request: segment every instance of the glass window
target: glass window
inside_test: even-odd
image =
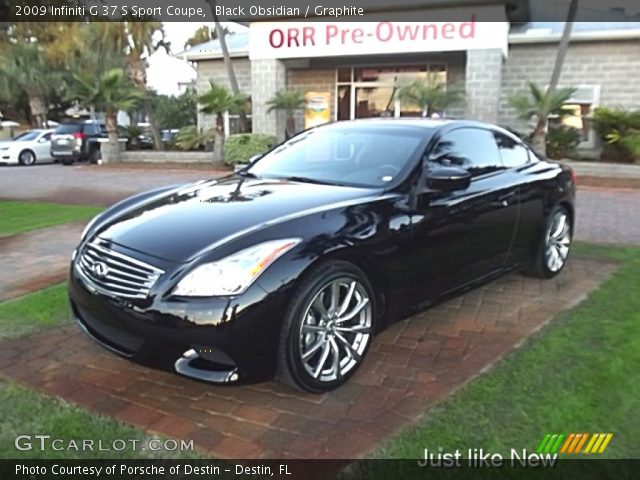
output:
[[[30,131],[22,134],[14,138],[14,141],[29,141],[34,140],[38,137],[39,133],[38,131]]]
[[[88,135],[95,135],[99,134],[100,131],[98,125],[94,124],[85,124],[84,127],[84,133]]]
[[[349,67],[339,67],[338,70],[338,82],[343,83],[350,83],[352,80],[351,75],[352,69]]]
[[[495,132],[495,137],[500,153],[503,165],[507,168],[517,167],[525,164],[529,162],[529,157],[528,150],[523,145],[512,138],[499,132]]]
[[[447,133],[438,143],[430,155],[429,162],[445,166],[455,166],[466,169],[474,176],[480,175],[496,171],[502,168],[500,156],[496,142],[491,131],[478,128],[461,128]]]
[[[400,174],[426,138],[425,128],[410,129],[405,127],[372,128],[368,127],[355,127],[345,128],[323,127],[304,132],[285,143],[266,155],[249,169],[250,173],[265,178],[279,178],[300,177],[321,183],[374,187],[380,187],[392,181]]]
[[[55,131],[56,134],[70,134],[78,132],[81,132],[82,128],[82,124],[76,123],[69,123],[67,124],[63,124],[57,127]]]

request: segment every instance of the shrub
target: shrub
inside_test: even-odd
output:
[[[229,136],[226,140],[224,146],[224,155],[225,163],[229,165],[242,164],[248,163],[251,157],[265,152],[276,146],[277,140],[275,136],[260,134],[243,133]]]
[[[211,142],[213,137],[211,132],[200,132],[196,126],[187,126],[180,129],[176,134],[174,140],[174,144],[178,149],[187,151],[192,150],[202,150]]]
[[[629,111],[621,109],[597,108],[594,113],[594,127],[598,135],[602,141],[608,144],[603,150],[601,159],[605,161],[613,161],[629,163],[640,160],[640,111]]]
[[[564,125],[557,125],[555,126],[550,126],[548,130],[546,139],[547,149],[547,156],[552,159],[560,159],[572,157],[582,137],[581,133],[578,129]]]

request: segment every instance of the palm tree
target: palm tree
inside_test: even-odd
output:
[[[123,69],[119,68],[114,68],[97,77],[86,74],[78,74],[74,75],[75,82],[69,93],[69,98],[78,101],[82,106],[103,110],[105,114],[105,120],[109,141],[109,158],[119,158],[119,152],[117,122],[117,114],[118,110],[128,111],[135,107],[138,102],[145,97],[145,92],[133,86],[127,78]]]
[[[463,91],[457,88],[448,87],[445,83],[438,81],[435,76],[430,75],[423,79],[417,79],[409,85],[399,87],[397,94],[400,100],[409,102],[418,106],[422,111],[422,117],[431,117],[435,112],[445,110],[450,107],[460,103],[464,100],[464,95]]]
[[[303,92],[295,90],[279,90],[272,98],[266,102],[269,107],[267,111],[269,113],[273,111],[285,111],[287,116],[286,124],[285,137],[287,139],[291,138],[295,133],[296,129],[295,120],[295,112],[303,109],[306,103]]]
[[[46,123],[48,110],[48,98],[53,92],[58,82],[59,75],[55,72],[47,61],[40,46],[35,43],[25,43],[19,42],[12,45],[0,58],[0,89],[4,97],[8,99],[17,98],[23,93],[27,96],[33,127],[44,128]]]
[[[201,105],[200,111],[209,114],[214,114],[216,117],[216,124],[214,130],[214,160],[222,160],[224,155],[224,121],[223,116],[225,112],[242,112],[248,98],[244,95],[231,93],[228,89],[221,85],[210,82],[210,89],[206,92],[198,97],[198,101]]]
[[[531,97],[529,98],[525,95],[517,95],[511,98],[510,102],[518,112],[521,119],[529,120],[535,117],[536,121],[531,141],[533,148],[540,154],[546,157],[546,141],[549,115],[565,113],[562,107],[565,102],[575,93],[574,89],[566,88],[558,90],[560,76],[569,45],[574,22],[577,15],[578,0],[571,0],[568,10],[567,17],[557,53],[549,85],[544,93],[539,87],[529,84]]]
[[[169,50],[169,44],[165,40],[164,31],[162,26],[162,22],[152,21],[133,21],[126,23],[126,28],[128,35],[128,47],[127,51],[128,69],[131,80],[138,89],[147,91],[147,78],[148,58],[157,51],[163,49],[168,52]],[[150,125],[153,136],[155,149],[160,150],[164,149],[159,129],[152,105],[151,98],[148,94],[142,101],[143,108]],[[161,37],[157,40],[153,39],[159,35]]]
[[[165,40],[162,22],[146,21],[114,22],[98,22],[92,27],[95,31],[94,35],[104,47],[120,55],[124,56],[127,74],[132,83],[140,90],[147,92],[147,77],[148,57],[162,48],[168,51],[169,45]],[[146,95],[141,103],[150,125],[154,140],[154,147],[160,151],[164,148],[161,139],[160,133],[152,106],[150,95]],[[99,45],[98,49],[102,51],[103,47]],[[159,36],[161,38],[153,40]]]
[[[525,93],[515,94],[509,99],[510,103],[515,109],[517,113],[518,119],[526,121],[534,120],[535,124],[533,132],[531,136],[531,144],[535,151],[546,157],[546,136],[549,116],[553,115],[564,116],[570,113],[565,109],[565,104],[572,96],[576,90],[572,88],[567,88],[557,89],[552,93],[548,90],[544,90],[532,82],[529,82],[529,92]]]
[[[226,33],[219,20],[216,10],[216,0],[207,0],[211,10],[214,20],[215,29],[216,35],[219,41],[230,84],[233,94],[237,96],[241,95],[239,86],[231,58],[228,49],[226,41]],[[247,119],[244,110],[239,111],[240,131],[245,132],[247,128]]]
[[[197,29],[189,39],[185,42],[184,47],[186,49],[193,47],[193,46],[217,39],[218,37],[217,31],[214,29],[216,28],[212,29],[208,26],[204,25]],[[224,35],[231,33],[227,27],[224,27],[223,30]]]

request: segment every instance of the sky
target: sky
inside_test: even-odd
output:
[[[149,68],[147,72],[148,80],[148,86],[154,89],[159,93],[169,95],[179,95],[178,82],[187,82],[196,78],[196,71],[188,62],[174,57],[162,51],[158,51],[149,58]],[[214,22],[163,22],[165,36],[171,45],[171,53],[175,55],[184,50],[184,44],[200,26],[207,25],[213,28]],[[232,22],[222,22],[223,26],[227,26],[230,31],[240,31],[246,28]]]

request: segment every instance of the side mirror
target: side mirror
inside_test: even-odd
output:
[[[441,167],[428,172],[426,179],[426,185],[430,190],[448,192],[459,190],[464,190],[469,187],[471,179],[471,175],[467,170],[456,167]]]

